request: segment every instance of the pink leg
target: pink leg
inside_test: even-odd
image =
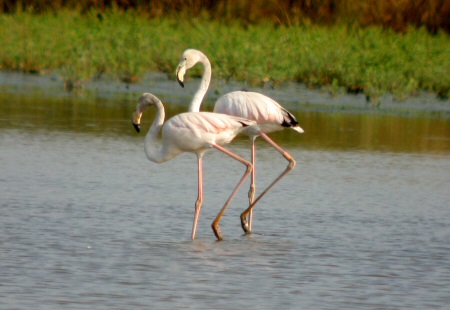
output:
[[[202,204],[203,196],[203,180],[202,161],[202,157],[198,157],[198,197],[195,206],[195,212],[193,226],[192,230],[191,239],[194,240],[196,232],[198,220]]]
[[[246,171],[233,191],[227,200],[225,204],[221,210],[212,224],[212,228],[218,240],[223,240],[223,237],[219,227],[219,224],[220,220],[229,204],[235,195],[238,190],[242,185],[252,170],[252,165],[248,162],[237,155],[218,145],[214,145],[215,148],[223,152],[233,158],[239,161],[247,166],[247,167]]]
[[[249,195],[249,206],[253,203],[255,196],[256,191],[255,178],[255,142],[256,136],[252,137],[251,136],[252,141],[251,154],[251,162],[253,166],[253,168],[251,176],[251,183],[249,192],[248,197]],[[249,213],[248,220],[248,229],[250,233],[252,228],[252,223],[253,211],[252,208]]]
[[[249,233],[250,231],[249,225],[247,220],[247,216],[252,210],[254,206],[276,183],[295,167],[296,163],[290,154],[285,151],[269,138],[267,135],[260,131],[259,134],[263,138],[268,142],[279,152],[289,161],[289,163],[285,170],[257,197],[251,204],[248,209],[245,210],[241,215],[241,223],[242,227],[246,233]]]

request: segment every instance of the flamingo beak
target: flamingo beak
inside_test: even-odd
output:
[[[132,122],[135,129],[138,134],[140,131],[140,119],[142,115],[142,113],[135,111],[132,116]]]
[[[186,60],[182,60],[179,64],[176,70],[176,77],[178,82],[183,89],[184,87],[184,76],[186,72]]]
[[[135,127],[136,132],[140,133],[140,124],[137,124],[133,123],[134,129]]]

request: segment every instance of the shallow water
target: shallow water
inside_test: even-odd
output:
[[[49,97],[19,93],[2,93],[0,98],[0,303],[4,309],[235,309],[247,307],[258,309],[444,309],[450,302],[450,193],[450,127],[448,118],[430,115],[416,116],[354,111],[295,111],[306,133],[302,135],[287,130],[271,136],[293,155],[299,165],[255,207],[254,234],[243,236],[238,217],[246,205],[247,184],[232,203],[220,224],[226,241],[216,242],[210,224],[243,172],[242,165],[213,150],[205,156],[205,198],[196,241],[189,240],[196,194],[196,163],[194,154],[184,154],[161,166],[147,161],[143,151],[143,136],[133,132],[129,117],[136,100],[134,95],[104,99],[75,96]],[[259,140],[257,152],[257,192],[285,168],[285,161],[271,148]],[[239,138],[229,148],[247,158],[249,141]],[[178,113],[186,107],[167,106],[170,114]],[[153,113],[143,119],[146,130]]]

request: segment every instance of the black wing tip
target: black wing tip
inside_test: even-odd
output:
[[[244,128],[247,127],[251,126],[250,125],[242,121],[237,121],[240,123],[241,123]]]
[[[283,111],[286,113],[282,123],[281,122],[281,126],[286,127],[291,127],[298,126],[299,124],[295,117],[289,111],[285,110]]]
[[[290,120],[292,121],[288,122],[285,120],[283,120],[283,122],[281,124],[282,127],[292,127],[299,126],[299,123],[294,119],[295,120]]]
[[[177,80],[179,84],[183,89],[184,87],[184,82],[183,82],[179,80]]]

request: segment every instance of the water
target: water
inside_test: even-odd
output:
[[[12,92],[0,94],[0,309],[275,309],[445,309],[450,302],[450,127],[448,118],[441,115],[414,115],[353,111],[295,111],[306,133],[302,135],[287,131],[271,135],[291,153],[298,163],[297,168],[279,183],[255,208],[254,235],[243,235],[238,216],[245,206],[248,183],[232,203],[221,222],[225,242],[216,242],[210,224],[245,169],[242,165],[213,150],[205,156],[205,197],[196,240],[189,240],[196,195],[196,163],[194,154],[184,154],[161,166],[147,161],[143,151],[143,136],[133,132],[129,116],[137,100],[134,94],[105,99],[68,95],[54,97]],[[274,150],[259,140],[257,152],[257,191],[261,191],[287,164]],[[229,147],[248,159],[249,141],[240,138]],[[186,107],[170,106],[169,114],[179,113]],[[143,119],[145,131],[150,122],[151,112]]]

